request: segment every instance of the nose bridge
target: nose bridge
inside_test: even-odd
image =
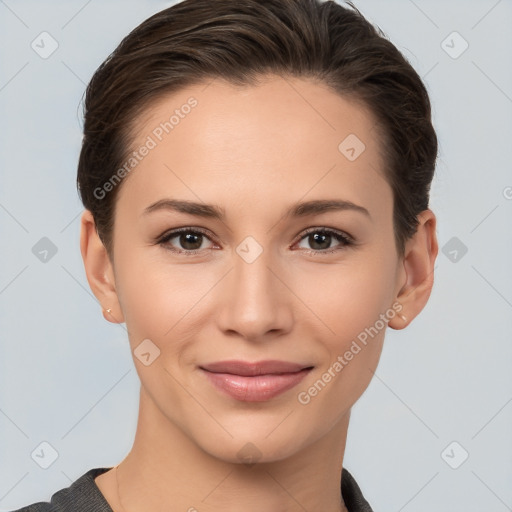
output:
[[[259,243],[254,237],[248,236],[236,247],[233,253],[233,270],[230,275],[223,303],[223,310],[219,316],[222,328],[226,330],[233,330],[248,338],[257,338],[265,335],[267,331],[286,329],[290,318],[290,311],[286,303],[286,298],[281,281],[275,275],[276,270],[272,267],[279,268],[279,264],[273,257],[273,251]]]

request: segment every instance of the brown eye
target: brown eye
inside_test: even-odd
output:
[[[200,248],[202,244],[202,239],[203,235],[199,233],[192,233],[191,232],[187,233],[177,234],[180,246],[188,250],[196,250]]]
[[[204,232],[195,229],[185,228],[170,231],[158,240],[158,244],[174,252],[180,253],[195,254],[208,247],[203,246],[204,241],[209,239]]]
[[[353,244],[352,240],[349,236],[339,232],[328,229],[321,229],[317,228],[309,231],[302,237],[300,241],[306,240],[311,250],[306,252],[319,253],[331,253],[342,249]],[[330,247],[333,241],[339,242],[338,246],[334,248]]]

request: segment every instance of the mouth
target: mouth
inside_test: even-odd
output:
[[[199,367],[213,386],[218,390],[239,401],[254,402],[261,402],[269,400],[285,392],[299,384],[314,367],[295,363],[274,360],[272,361],[249,362],[241,361],[223,361],[204,365]]]

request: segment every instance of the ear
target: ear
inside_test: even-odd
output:
[[[85,210],[81,218],[81,224],[80,247],[85,270],[88,282],[90,287],[103,309],[103,315],[106,320],[115,323],[123,323],[124,319],[116,291],[113,267],[107,252],[102,242],[97,233],[95,223],[92,214],[89,210]],[[110,313],[105,310],[111,309]]]
[[[438,244],[436,232],[436,218],[432,210],[428,209],[420,213],[418,217],[419,223],[416,233],[407,242],[404,257],[401,263],[403,267],[400,272],[401,276],[405,276],[405,280],[395,300],[403,306],[401,310],[395,309],[399,312],[387,324],[394,329],[399,330],[405,328],[422,310],[430,297],[434,280],[434,266],[438,251]]]

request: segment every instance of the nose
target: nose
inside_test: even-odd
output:
[[[220,308],[217,320],[219,328],[228,336],[237,336],[252,342],[263,342],[280,336],[290,331],[292,327],[294,318],[294,298],[287,281],[291,280],[289,274],[280,262],[273,258],[269,251],[264,250],[253,260],[239,247],[240,252],[233,252],[233,267],[221,284]],[[249,252],[255,248],[250,246]]]

